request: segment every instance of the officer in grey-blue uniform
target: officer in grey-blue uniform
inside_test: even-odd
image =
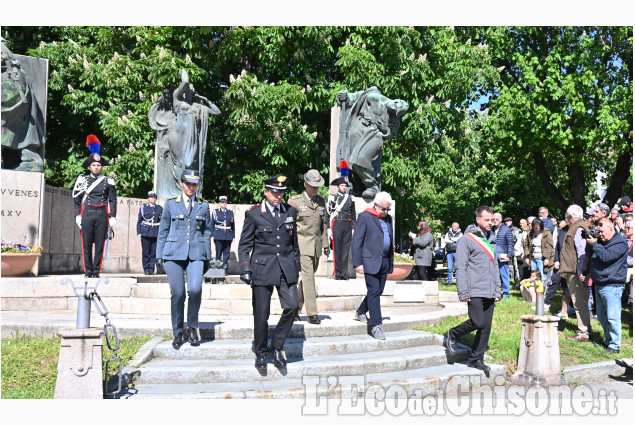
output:
[[[139,208],[137,224],[137,234],[141,240],[142,248],[142,261],[145,275],[150,275],[154,274],[156,258],[156,251],[157,239],[161,217],[163,209],[160,205],[156,205],[157,195],[154,191],[150,191],[147,196],[148,202]]]
[[[157,264],[163,266],[168,277],[171,293],[171,315],[174,340],[172,344],[174,349],[179,349],[185,336],[193,344],[198,343],[198,314],[201,302],[202,283],[205,263],[211,259],[211,245],[212,225],[209,204],[196,196],[200,179],[199,171],[185,169],[182,174],[180,183],[184,192],[177,197],[168,199],[165,204],[160,224],[157,245]],[[188,314],[187,321],[188,327],[184,332],[184,318],[185,288],[184,271],[187,277],[188,301]]]
[[[212,217],[214,229],[213,234],[216,256],[216,260],[222,260],[225,273],[227,274],[228,265],[230,254],[231,244],[235,236],[235,228],[234,215],[233,211],[227,209],[228,199],[226,196],[219,196],[219,202],[220,208],[213,210]]]
[[[247,211],[238,247],[238,254],[241,272],[240,278],[252,287],[252,303],[254,319],[254,343],[256,356],[255,367],[260,370],[267,370],[266,354],[272,354],[275,367],[286,367],[286,360],[281,351],[298,311],[298,292],[296,287],[301,266],[297,234],[296,210],[293,206],[280,202],[286,189],[286,176],[279,174],[265,180],[264,200]],[[271,344],[267,347],[268,333],[268,319],[270,311],[270,302],[274,287],[276,287],[283,311],[271,339]]]

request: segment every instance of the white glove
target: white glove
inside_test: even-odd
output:
[[[117,221],[115,217],[110,217],[109,220],[109,225],[110,227],[114,227],[115,226]]]
[[[75,219],[76,223],[80,230],[81,230],[82,226],[81,223],[82,219],[81,215],[77,215]]]
[[[333,239],[333,234],[331,229],[329,228],[327,231],[328,237],[329,239]]]

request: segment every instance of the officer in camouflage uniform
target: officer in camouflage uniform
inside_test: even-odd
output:
[[[301,257],[301,280],[298,286],[299,312],[305,302],[308,323],[319,325],[321,322],[318,315],[316,299],[315,282],[314,274],[317,270],[322,252],[328,257],[330,250],[328,246],[328,225],[326,211],[325,200],[323,196],[317,194],[319,187],[325,183],[317,170],[311,169],[304,176],[305,191],[301,194],[292,196],[288,203],[297,209],[298,240]],[[300,320],[298,315],[295,320]]]

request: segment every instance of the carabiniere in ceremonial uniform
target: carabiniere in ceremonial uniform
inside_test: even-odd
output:
[[[148,202],[144,204],[139,208],[137,224],[137,234],[141,240],[142,248],[142,260],[145,275],[150,275],[154,273],[156,258],[156,253],[157,239],[161,217],[163,209],[160,205],[156,205],[157,195],[153,190],[148,193]]]
[[[230,254],[231,244],[235,236],[235,228],[234,215],[233,211],[227,209],[228,198],[225,196],[220,196],[219,199],[220,208],[212,210],[212,219],[214,227],[213,235],[216,255],[216,260],[222,260],[225,273],[227,274],[228,265]]]
[[[87,137],[87,146],[92,153],[83,163],[83,167],[89,167],[91,172],[87,175],[79,175],[73,190],[74,204],[74,214],[76,223],[80,229],[82,245],[84,271],[86,277],[98,277],[101,270],[104,250],[110,228],[116,225],[117,199],[114,179],[101,174],[103,166],[108,166],[109,162],[100,155],[100,141],[92,134]],[[95,248],[93,257],[93,244]]]
[[[348,259],[351,246],[353,229],[356,223],[356,216],[355,203],[353,197],[347,191],[349,185],[347,174],[331,181],[330,185],[338,188],[336,194],[331,196],[327,208],[329,216],[330,229],[333,241],[333,252],[334,274],[336,280],[348,280],[347,272],[348,268]],[[344,167],[340,166],[340,172],[346,172]]]

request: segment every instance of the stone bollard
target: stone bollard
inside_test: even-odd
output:
[[[54,396],[55,399],[103,399],[104,395],[102,371],[103,371],[103,342],[104,330],[100,328],[89,328],[85,329],[62,329],[59,334],[62,337],[57,378]]]
[[[523,324],[517,372],[510,377],[511,381],[521,385],[531,386],[536,384],[545,386],[558,385],[567,385],[567,381],[561,373],[561,367],[558,337],[558,328],[559,318],[554,316],[538,315],[522,315]]]

